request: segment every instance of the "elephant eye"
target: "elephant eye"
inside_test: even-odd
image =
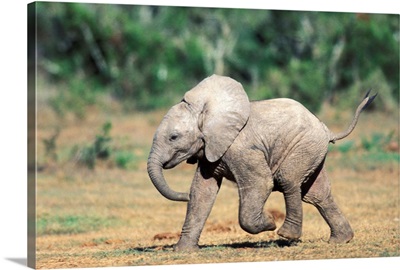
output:
[[[169,139],[171,141],[176,141],[178,138],[178,134],[172,134]]]

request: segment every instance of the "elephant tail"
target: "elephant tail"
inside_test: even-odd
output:
[[[348,128],[344,131],[339,133],[332,133],[331,131],[331,134],[329,142],[334,143],[338,140],[340,140],[346,137],[352,132],[356,125],[358,121],[360,115],[363,110],[370,104],[371,104],[377,95],[377,94],[374,95],[370,97],[369,95],[371,90],[369,90],[365,96],[363,100],[358,107],[356,111],[352,121]]]

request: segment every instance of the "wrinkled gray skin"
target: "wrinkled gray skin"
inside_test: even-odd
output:
[[[160,193],[168,199],[178,201],[188,201],[187,212],[180,239],[174,250],[181,251],[196,250],[201,232],[215,200],[223,178],[237,183],[240,198],[239,219],[240,226],[247,232],[253,234],[277,229],[273,218],[263,212],[264,204],[272,191],[281,191],[284,195],[287,216],[277,234],[288,239],[300,239],[302,231],[302,201],[312,204],[316,207],[331,229],[330,242],[343,243],[350,241],[353,237],[353,231],[333,199],[330,185],[324,165],[329,143],[346,137],[354,128],[360,113],[373,99],[367,96],[360,105],[352,122],[347,130],[339,134],[334,134],[308,110],[296,101],[284,98],[250,102],[240,83],[230,78],[214,75],[207,78],[185,94],[183,100],[169,110],[156,131],[148,161],[148,172],[151,180]],[[176,192],[170,189],[163,176],[162,170],[172,168],[185,160],[189,163],[198,165],[189,194]]]

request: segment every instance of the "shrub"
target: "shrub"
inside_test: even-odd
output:
[[[127,152],[121,151],[122,152],[117,152],[115,155],[115,162],[118,167],[123,169],[127,169],[129,164],[130,163],[135,160],[135,156],[131,152]]]
[[[81,149],[74,155],[76,160],[78,163],[86,166],[90,169],[94,169],[96,164],[96,159],[108,159],[111,154],[111,148],[110,144],[111,138],[109,133],[112,127],[111,122],[105,122],[102,127],[102,132],[100,135],[96,135],[94,142],[90,144],[85,146]]]

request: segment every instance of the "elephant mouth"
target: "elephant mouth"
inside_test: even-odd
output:
[[[163,164],[162,167],[164,169],[171,169],[175,167],[179,164],[185,160],[187,164],[192,164],[190,165],[196,164],[198,160],[198,156],[197,155],[193,155],[178,162],[174,161],[169,161]]]
[[[198,156],[196,155],[189,157],[186,161],[187,164],[192,164],[192,165],[197,163],[198,161]]]
[[[171,159],[163,163],[162,166],[163,169],[171,169],[175,167],[180,164],[180,163],[186,159],[186,157],[185,156],[179,157],[176,153]]]
[[[198,140],[189,150],[190,151],[178,151],[167,161],[162,164],[162,168],[165,169],[171,169],[175,167],[185,160],[189,164],[196,164],[198,160],[203,154],[203,145],[202,140]]]
[[[173,162],[168,162],[162,165],[163,170],[164,169],[171,169],[178,165],[179,164],[171,163]]]

